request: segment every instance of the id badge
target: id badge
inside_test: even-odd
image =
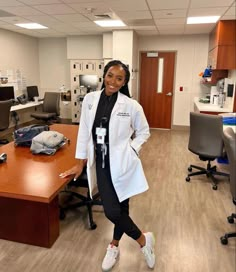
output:
[[[96,129],[97,140],[97,144],[104,144],[105,142],[106,128],[98,127]]]

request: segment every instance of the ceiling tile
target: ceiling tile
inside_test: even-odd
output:
[[[162,19],[162,18],[166,19],[173,18],[177,18],[186,17],[187,13],[187,9],[174,9],[176,10],[170,9],[166,10],[166,9],[164,10],[152,10],[152,12],[153,18],[158,19]]]
[[[30,6],[38,5],[49,4],[60,4],[63,2],[59,0],[19,0],[23,3]]]
[[[187,9],[189,5],[190,0],[177,0],[179,1],[167,0],[158,1],[156,0],[147,0],[147,4],[148,3],[151,10],[168,9]]]
[[[139,30],[135,31],[138,35],[145,36],[154,36],[159,34],[160,33],[156,30]]]
[[[58,14],[72,14],[77,12],[67,5],[63,4],[50,4],[48,5],[35,5],[34,8],[46,14],[51,14],[49,15]]]
[[[73,22],[85,22],[89,21],[86,17],[80,14],[63,14],[59,15],[54,15],[53,17],[62,22],[68,23]]]
[[[42,14],[41,12],[31,7],[27,6],[20,6],[18,7],[1,7],[1,9],[13,14],[20,16],[29,15],[38,15]]]
[[[151,19],[152,17],[150,12],[148,11],[121,11],[117,12],[117,15],[121,18],[125,20],[130,19]]]
[[[207,0],[209,1],[203,0],[194,0],[190,1],[190,8],[194,8],[209,7],[222,7],[231,5],[234,1],[235,0]]]
[[[171,25],[180,24],[184,24],[185,22],[185,18],[174,18],[172,19],[155,19],[156,26],[157,25]]]
[[[1,0],[0,3],[0,7],[5,7],[3,6],[10,7],[19,6],[23,6],[23,3],[21,3],[15,0]]]
[[[195,17],[200,16],[220,16],[224,13],[225,13],[228,8],[229,7],[215,7],[213,8],[198,8],[190,9],[188,15],[189,16],[194,16],[192,17],[197,16]]]
[[[107,0],[107,6],[108,4],[111,8],[113,10],[117,12],[118,11],[141,11],[148,10],[148,8],[147,4],[145,0],[118,0],[120,1],[114,0],[110,0],[112,1]]]

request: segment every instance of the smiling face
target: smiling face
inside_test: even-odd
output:
[[[111,66],[108,70],[104,78],[105,90],[106,95],[109,96],[119,91],[119,90],[125,83],[125,78],[126,74],[125,71],[122,66],[118,65],[114,65],[116,66]]]

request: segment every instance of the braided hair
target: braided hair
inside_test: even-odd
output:
[[[124,69],[125,73],[125,84],[121,87],[119,91],[123,94],[129,97],[131,97],[129,91],[128,84],[130,77],[130,73],[127,65],[118,60],[113,60],[109,62],[108,62],[104,68],[103,78],[102,89],[105,88],[104,79],[106,74],[110,67],[115,66],[120,66]]]

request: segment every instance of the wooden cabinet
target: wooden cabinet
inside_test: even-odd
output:
[[[209,41],[209,46],[208,65],[213,67],[211,69],[224,69],[229,70],[236,69],[236,43],[235,39],[236,33],[236,20],[223,20],[218,22],[216,26],[210,34]]]
[[[203,78],[203,81],[202,79],[201,83],[211,85],[216,85],[218,81],[219,80],[225,78],[229,77],[228,76],[228,70],[220,70],[214,69],[216,70],[212,70],[212,76],[209,78]]]

